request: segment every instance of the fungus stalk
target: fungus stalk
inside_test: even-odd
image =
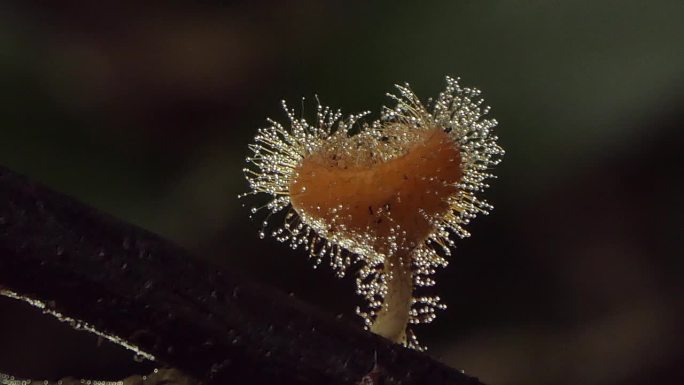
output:
[[[265,193],[273,197],[264,207],[272,213],[286,211],[284,224],[271,232],[275,238],[294,247],[303,246],[317,264],[326,256],[340,277],[354,263],[358,264],[357,292],[367,300],[367,307],[356,312],[364,318],[366,328],[393,341],[420,349],[407,324],[432,322],[436,309],[445,309],[438,297],[416,295],[420,288],[435,285],[431,277],[437,267],[446,266],[454,236],[469,236],[463,228],[477,213],[486,214],[491,207],[475,195],[488,186],[483,182],[492,176],[487,169],[496,164],[503,153],[491,131],[497,121],[484,118],[489,109],[482,106],[478,90],[461,87],[455,79],[447,78],[447,88],[436,99],[429,111],[407,86],[398,86],[399,96],[390,95],[398,104],[393,108],[385,108],[379,120],[363,124],[357,123],[367,112],[342,119],[341,113],[319,105],[316,123],[310,124],[283,105],[290,121],[289,129],[271,120],[271,127],[259,130],[248,161],[254,167],[244,169],[253,194]],[[263,235],[267,225],[264,221]]]
[[[412,272],[410,266],[411,254],[397,254],[390,257],[383,273],[388,277],[387,290],[381,309],[369,329],[373,332],[397,343],[406,343],[406,330],[410,317],[410,313],[413,295],[413,291]]]

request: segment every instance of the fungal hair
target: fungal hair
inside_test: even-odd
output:
[[[357,267],[356,290],[365,300],[366,305],[357,309],[367,328],[414,348],[422,348],[405,324],[429,323],[435,319],[435,311],[447,308],[437,296],[421,293],[435,284],[433,276],[437,268],[446,266],[456,239],[469,236],[465,226],[479,214],[487,214],[493,207],[479,196],[494,176],[491,172],[504,153],[492,131],[498,122],[488,117],[489,107],[484,106],[478,89],[461,87],[458,79],[447,77],[445,89],[431,102],[424,105],[407,84],[396,86],[397,94],[387,94],[396,105],[383,108],[380,118],[366,123],[369,111],[345,116],[339,111],[318,104],[315,119],[311,124],[282,102],[289,122],[286,126],[269,119],[269,126],[259,129],[244,171],[251,189],[246,195],[266,195],[270,197],[263,206],[252,208],[252,214],[264,209],[268,214],[260,233],[263,238],[268,230],[272,236],[294,248],[303,247],[316,267],[326,258],[339,277],[344,276],[352,265]],[[270,227],[268,217],[279,212],[285,213],[283,222]]]

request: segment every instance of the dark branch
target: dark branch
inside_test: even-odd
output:
[[[481,384],[477,381],[420,353],[408,350],[372,334],[342,323],[285,294],[247,280],[236,273],[209,266],[193,258],[181,248],[147,231],[108,216],[67,197],[30,182],[8,170],[0,168],[0,283],[6,295],[16,294],[22,299],[45,305],[45,311],[100,333],[127,344],[155,357],[158,362],[177,368],[208,384],[248,383],[253,384],[356,384],[371,371],[374,378],[382,377],[385,384]]]
[[[0,373],[0,384],[5,385],[82,385],[86,384],[105,385],[198,385],[197,381],[189,377],[176,369],[168,368],[157,369],[153,372],[145,376],[135,375],[116,381],[99,381],[79,379],[71,377],[63,378],[55,381],[41,380],[32,380],[15,378]]]

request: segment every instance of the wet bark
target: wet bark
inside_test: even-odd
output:
[[[104,214],[77,201],[36,184],[8,170],[0,168],[0,292],[26,300],[76,327],[103,335],[165,365],[178,369],[206,384],[356,384],[370,373],[385,384],[480,384],[477,380],[444,365],[419,352],[412,351],[326,315],[286,294],[247,279],[240,273],[212,266],[193,257],[180,247],[152,233]]]

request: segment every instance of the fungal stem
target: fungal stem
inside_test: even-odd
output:
[[[413,280],[411,266],[411,259],[413,251],[410,250],[405,252],[400,252],[388,255],[384,268],[384,272],[387,278],[387,290],[382,307],[378,313],[376,318],[370,328],[371,331],[397,343],[406,343],[406,329],[409,322],[413,291]]]

